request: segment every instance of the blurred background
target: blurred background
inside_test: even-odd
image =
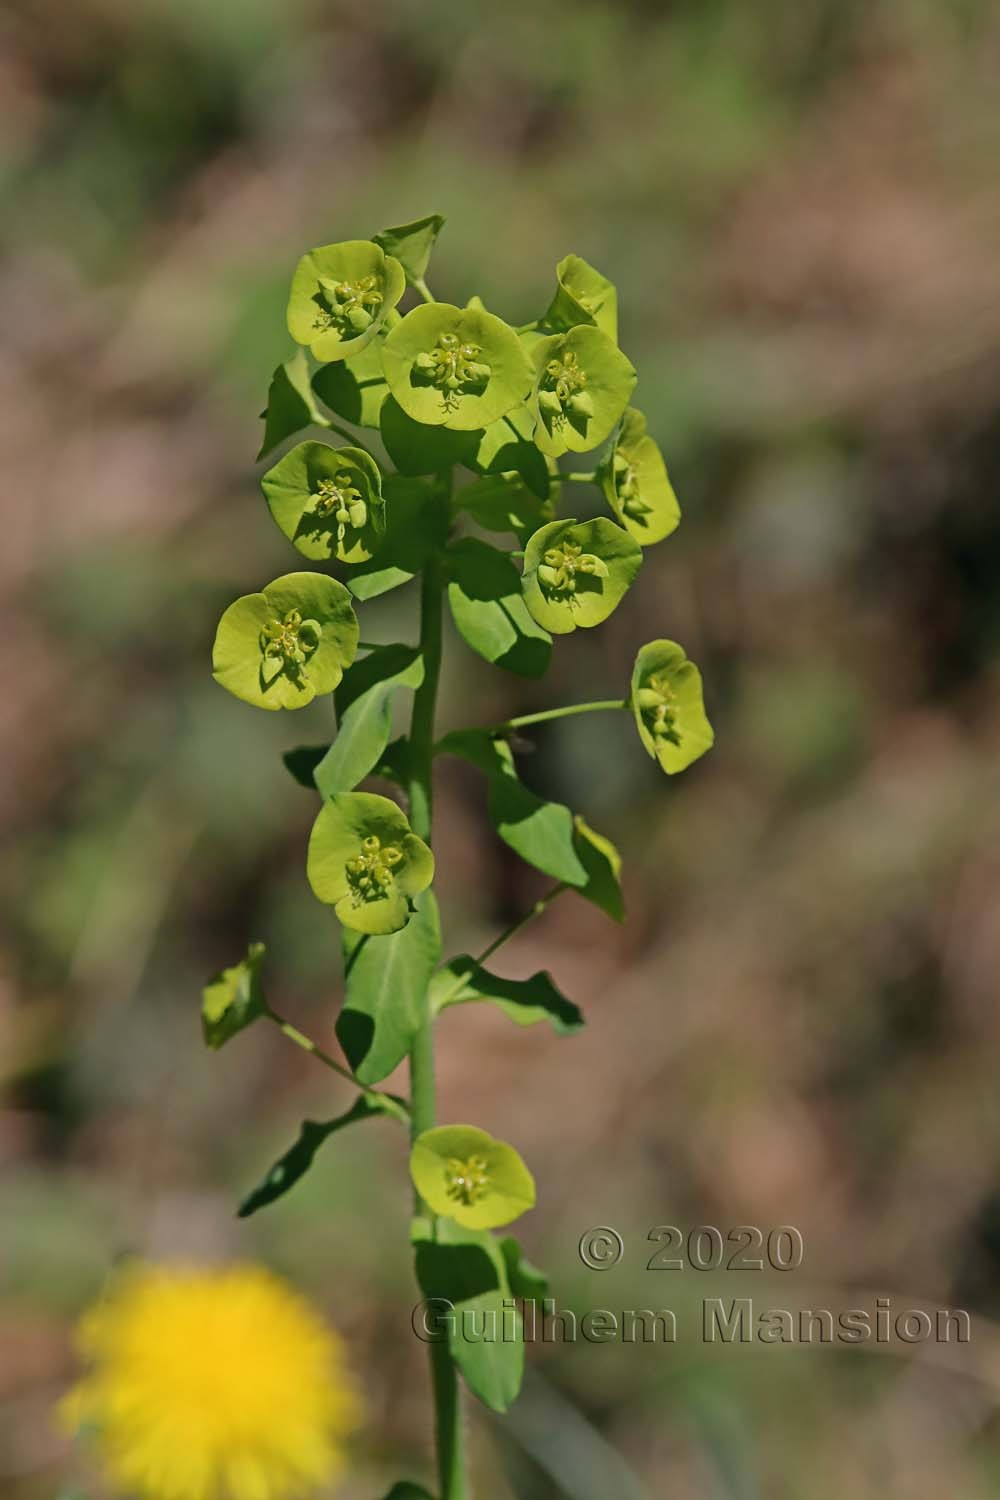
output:
[[[474,1120],[518,1144],[539,1177],[540,1207],[517,1230],[566,1307],[694,1306],[703,1296],[753,1296],[760,1306],[959,1305],[974,1314],[971,1346],[903,1349],[546,1345],[530,1351],[531,1381],[505,1425],[472,1416],[479,1493],[487,1500],[639,1494],[769,1500],[1000,1495],[1000,1009],[994,1001],[1000,958],[1000,111],[1000,13],[986,0],[672,0],[511,0],[495,9],[430,0],[132,0],[8,0],[0,16],[0,425],[3,431],[3,734],[0,1016],[0,1491],[11,1500],[42,1500],[78,1471],[49,1414],[74,1373],[69,1330],[119,1255],[264,1259],[308,1290],[347,1337],[369,1415],[343,1496],[372,1497],[402,1473],[426,1479],[425,1350],[413,1339],[403,1139],[388,1121],[336,1138],[292,1195],[243,1224],[233,1208],[309,1116],[337,1114],[351,1092],[265,1027],[209,1056],[198,1030],[200,984],[257,938],[269,943],[272,999],[304,1029],[329,1043],[339,997],[338,931],[307,890],[303,851],[316,804],[281,768],[281,751],[328,734],[327,709],[257,715],[211,683],[207,654],[226,603],[296,564],[256,490],[258,421],[272,367],[290,351],[282,317],[291,268],[303,249],[436,211],[449,217],[430,272],[437,295],[460,303],[475,291],[513,323],[544,310],[563,254],[582,253],[620,285],[623,344],[640,370],[638,399],[666,453],[685,518],[605,628],[560,640],[548,685],[505,676],[449,639],[442,728],[623,691],[636,646],[655,635],[678,638],[703,669],[718,747],[676,783],[660,776],[622,715],[549,726],[521,767],[531,785],[580,809],[624,851],[629,921],[622,929],[568,896],[503,953],[504,973],[548,967],[590,1023],[571,1041],[460,1007],[439,1026],[441,1118]],[[475,951],[541,889],[488,828],[476,772],[441,767],[437,843],[449,951]],[[797,1225],[806,1253],[795,1273],[645,1272],[650,1227]],[[366,638],[412,639],[416,604],[410,587],[364,608]],[[627,1251],[613,1272],[587,1272],[575,1249],[585,1229],[617,1226]]]

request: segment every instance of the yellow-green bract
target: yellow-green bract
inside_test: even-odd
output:
[[[402,266],[372,241],[354,240],[314,248],[301,258],[293,276],[287,311],[288,330],[296,342],[308,346],[316,359],[326,362],[345,359],[361,351],[376,335],[391,309],[398,303],[406,284]]]
[[[332,906],[343,926],[362,933],[385,935],[400,930],[409,922],[412,899],[432,882],[435,862],[430,848],[413,833],[403,812],[392,800],[375,794],[353,792],[334,795],[321,809],[310,836],[307,859],[307,875],[314,893],[321,902]]]
[[[524,401],[532,385],[533,374],[529,360],[514,330],[496,316],[476,308],[460,309],[444,302],[415,307],[389,334],[382,348],[383,365],[391,392],[405,412],[417,422],[468,431],[485,428]]]
[[[535,1205],[535,1183],[517,1150],[480,1129],[466,1124],[431,1128],[418,1136],[411,1151],[410,1168],[415,1188],[433,1213],[447,1216],[469,1229],[488,1229],[507,1224]]]
[[[669,775],[681,771],[706,752],[714,743],[714,733],[704,711],[701,674],[679,645],[669,640],[656,640],[643,646],[637,655],[632,676],[630,700],[641,740],[647,751]]]
[[[637,543],[622,529],[603,517],[580,523],[570,519],[548,523],[531,536],[525,550],[522,586],[526,606],[537,623],[554,634],[566,634],[580,627],[595,627],[611,614],[631,584],[642,562],[642,553]]]
[[[618,521],[644,547],[664,539],[675,530],[681,518],[680,508],[668,476],[662,453],[653,439],[647,433],[645,416],[635,408],[631,407],[626,410],[610,461],[603,466],[600,477],[605,496]]]
[[[359,630],[349,591],[336,580],[317,573],[299,572],[282,576],[257,593],[244,596],[232,603],[220,619],[213,650],[213,677],[233,695],[252,705],[270,710],[306,707],[316,695],[332,692],[356,654]]]
[[[555,330],[565,330],[578,325],[594,325],[617,342],[617,290],[611,282],[580,256],[570,254],[556,265],[557,291],[543,320],[546,326]]]
[[[611,434],[630,398],[636,382],[635,368],[608,335],[596,327],[581,325],[538,342],[532,350],[537,374],[532,404],[536,417],[535,442],[543,453],[556,457],[568,451],[583,452],[598,446]]]
[[[371,558],[385,525],[385,509],[381,491],[381,474],[377,464],[366,451],[352,446],[336,448],[316,440],[299,443],[260,479],[271,515],[284,534],[309,559],[326,560],[334,557],[348,563],[359,563]]]

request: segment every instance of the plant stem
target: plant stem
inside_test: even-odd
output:
[[[567,481],[585,483],[596,483],[596,471],[570,471],[572,472],[561,471],[558,476],[562,480]]]
[[[627,699],[614,699],[571,705],[521,716],[513,718],[496,727],[492,732],[498,734],[521,727],[589,712],[622,710],[628,707]]]
[[[432,829],[432,774],[436,701],[441,662],[444,577],[441,559],[434,555],[423,568],[421,592],[420,642],[424,671],[423,681],[414,696],[410,735],[409,817],[414,832],[429,843]],[[440,1500],[466,1500],[464,1445],[457,1373],[447,1342],[432,1342],[429,1347],[435,1417],[435,1432]],[[410,1050],[411,1140],[434,1126],[436,1117],[433,1034],[429,995],[425,993],[421,1021]],[[418,1210],[427,1212],[418,1202]]]
[[[334,1058],[316,1043],[277,1013],[269,1009],[266,1013],[270,1019],[276,1023],[280,1031],[297,1046],[314,1056],[327,1067],[349,1081],[364,1093],[375,1094],[380,1092],[361,1082],[349,1069]]]
[[[423,278],[419,278],[412,283],[425,302],[432,303],[436,301]]]

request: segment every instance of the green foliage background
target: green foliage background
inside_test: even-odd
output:
[[[361,3],[13,0],[0,19],[0,378],[4,427],[2,809],[9,858],[0,885],[4,1104],[0,1123],[0,1489],[13,1500],[49,1496],[68,1464],[48,1414],[71,1369],[65,1330],[116,1254],[262,1255],[310,1287],[353,1341],[372,1420],[346,1495],[370,1496],[423,1451],[422,1348],[410,1337],[401,1146],[389,1121],[332,1139],[295,1194],[239,1225],[233,1207],[295,1137],[301,1119],[333,1117],[348,1101],[269,1032],[202,1053],[197,1003],[202,981],[259,936],[275,955],[282,1011],[329,1040],[336,1003],[337,931],[307,890],[302,855],[315,803],[280,770],[281,752],[327,735],[323,709],[256,717],[211,684],[206,658],[217,615],[234,596],[289,567],[287,545],[262,513],[253,460],[269,372],[289,352],[282,327],[289,268],[303,248],[438,210],[450,220],[435,254],[435,287],[458,302],[474,291],[514,323],[545,305],[557,259],[576,250],[622,288],[621,333],[685,514],[676,536],[648,556],[639,585],[601,631],[561,638],[549,685],[525,684],[454,649],[446,659],[445,728],[593,696],[616,696],[641,641],[678,638],[703,670],[718,745],[699,767],[671,783],[638,751],[626,716],[550,726],[530,767],[535,789],[590,812],[626,854],[627,927],[576,905],[554,909],[512,949],[502,972],[521,979],[547,967],[589,1023],[573,1040],[522,1033],[491,1006],[455,1006],[441,1022],[441,1112],[516,1139],[538,1178],[540,1206],[518,1234],[570,1307],[689,1306],[710,1295],[839,1307],[887,1294],[907,1305],[962,1304],[983,1319],[956,1376],[937,1361],[815,1350],[545,1345],[504,1430],[476,1429],[479,1492],[489,1499],[630,1494],[610,1443],[649,1495],[972,1497],[1000,1494],[997,1424],[998,1102],[997,646],[1000,345],[996,7],[970,0],[528,4]],[[436,855],[457,944],[472,953],[540,889],[486,827],[476,772],[453,761],[442,772]],[[644,1272],[649,1227],[795,1223],[807,1245],[802,1271],[778,1279]],[[606,1222],[626,1237],[623,1267],[599,1277],[575,1258],[581,1232]],[[410,636],[414,603],[403,590],[383,603],[384,640]]]

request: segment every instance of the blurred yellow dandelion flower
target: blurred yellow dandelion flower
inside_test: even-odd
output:
[[[343,1363],[342,1343],[304,1299],[268,1270],[247,1264],[218,1269],[137,1265],[118,1275],[104,1299],[82,1317],[76,1340],[88,1371],[62,1404],[61,1416],[72,1429],[86,1432],[111,1483],[137,1500],[296,1500],[333,1478],[343,1467],[342,1437],[357,1423],[358,1405]]]

